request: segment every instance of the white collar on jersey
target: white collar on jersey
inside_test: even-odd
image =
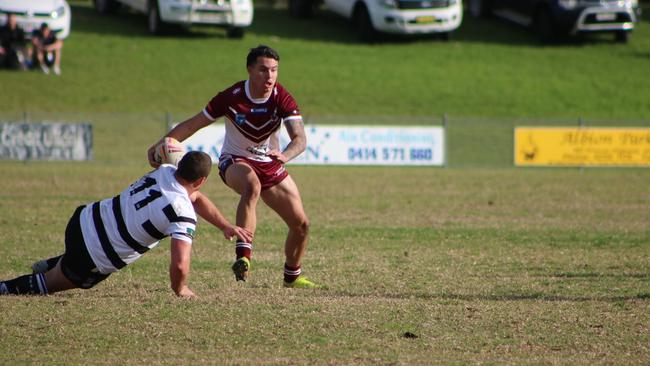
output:
[[[247,98],[251,101],[256,104],[262,104],[267,102],[269,98],[253,98],[250,93],[249,86],[249,81],[248,78],[245,82],[245,91]],[[274,95],[277,94],[277,86],[274,86],[273,93]]]

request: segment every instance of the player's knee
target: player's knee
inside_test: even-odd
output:
[[[249,184],[244,188],[241,196],[246,200],[252,202],[256,202],[259,200],[261,193],[261,185],[259,181],[252,181],[254,182],[249,182]]]
[[[305,217],[302,219],[295,225],[294,230],[295,231],[302,236],[307,236],[309,231],[310,225],[309,218]]]

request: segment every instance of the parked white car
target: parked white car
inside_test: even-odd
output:
[[[31,36],[33,30],[37,30],[42,23],[47,23],[50,29],[57,33],[57,39],[64,39],[69,35],[71,22],[71,12],[68,3],[64,0],[0,0],[0,24],[6,24],[7,13],[12,13],[16,15],[17,25],[24,30],[27,37]]]
[[[164,29],[166,24],[174,24],[188,27],[192,25],[208,25],[226,27],[228,37],[235,38],[243,37],[245,28],[251,25],[253,18],[253,5],[252,0],[93,0],[96,9],[100,14],[108,13],[116,9],[119,5],[123,5],[148,16],[148,28],[151,34],[160,34]]]
[[[459,27],[462,21],[463,12],[461,0],[289,0],[289,8],[290,14],[296,17],[307,17],[312,15],[315,8],[323,2],[327,9],[352,21],[358,30],[360,37],[365,40],[370,40],[374,38],[377,32],[400,34],[441,34],[445,39],[449,39],[450,34]]]

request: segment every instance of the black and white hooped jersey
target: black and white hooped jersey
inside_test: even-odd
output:
[[[104,274],[114,272],[135,261],[144,253],[158,245],[160,240],[168,236],[191,243],[196,229],[196,215],[186,189],[173,177],[177,167],[170,165],[163,165],[156,170],[147,174],[115,197],[89,204],[82,210],[80,220],[83,237],[89,253],[99,271]]]

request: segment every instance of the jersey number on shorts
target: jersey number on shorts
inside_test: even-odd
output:
[[[135,203],[135,209],[138,210],[144,207],[157,198],[162,197],[162,193],[159,191],[154,189],[150,189],[147,196],[143,199]],[[130,191],[130,195],[132,196],[148,188],[156,185],[157,183],[155,179],[150,177],[145,177],[142,184],[136,187]]]

